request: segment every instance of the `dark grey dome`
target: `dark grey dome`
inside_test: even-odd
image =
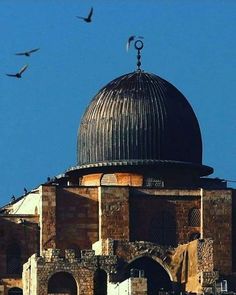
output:
[[[161,78],[153,74],[138,71],[121,76],[110,82],[98,92],[91,102],[82,118],[78,134],[78,166],[83,167],[114,166],[132,165],[191,165],[197,167],[201,170],[198,174],[205,175],[212,173],[212,168],[206,166],[202,166],[202,143],[200,129],[197,119],[190,105],[187,100],[173,85]]]

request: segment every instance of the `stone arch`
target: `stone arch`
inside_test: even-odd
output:
[[[94,295],[107,295],[107,272],[105,270],[101,269],[97,269],[94,274]]]
[[[23,290],[22,289],[17,287],[14,287],[9,289],[7,294],[10,295],[23,295]]]
[[[171,279],[171,275],[169,271],[158,258],[153,258],[155,257],[143,255],[135,258],[128,262],[128,263],[124,268],[122,276],[120,281],[123,281],[135,274],[135,276],[143,276],[147,278],[148,295],[157,294],[160,290],[169,291],[173,291],[173,283]]]
[[[138,259],[143,258],[149,258],[153,260],[157,263],[160,264],[160,265],[167,273],[171,281],[173,281],[173,276],[167,264],[164,262],[165,258],[163,260],[162,258],[155,255],[143,254],[141,252],[141,254],[133,258],[129,261],[128,262],[129,264]]]
[[[50,277],[48,281],[47,291],[48,295],[56,293],[65,293],[71,295],[75,295],[79,294],[78,291],[78,285],[74,277],[70,272],[60,271],[59,272],[53,273]]]
[[[117,179],[116,175],[113,173],[103,173],[101,176],[100,181],[100,185],[117,185],[118,182]]]

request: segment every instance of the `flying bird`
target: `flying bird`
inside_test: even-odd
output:
[[[133,35],[129,37],[127,42],[126,45],[126,50],[128,51],[130,47],[131,42],[134,41],[134,40],[136,36],[134,35]]]
[[[93,9],[93,7],[91,7],[90,11],[87,17],[76,16],[77,18],[82,19],[86,22],[89,23],[92,21]]]
[[[12,77],[21,78],[22,77],[22,73],[27,69],[28,65],[23,66],[20,70],[20,71],[15,74],[6,74],[7,76]]]
[[[22,56],[23,55],[28,57],[33,53],[39,50],[41,48],[35,48],[37,49],[33,49],[29,51],[21,52],[14,54],[17,55]]]

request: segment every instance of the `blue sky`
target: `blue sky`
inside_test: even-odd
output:
[[[212,176],[236,181],[236,126],[235,119],[236,101],[235,97],[236,79],[236,1],[198,0],[148,0],[113,1],[105,0],[46,0],[42,1],[24,0],[0,0],[0,23],[1,41],[0,64],[0,177],[1,181],[0,192],[0,205],[9,202],[12,195],[19,196],[23,193],[23,188],[32,189],[44,182],[48,176],[52,177],[63,172],[68,168],[76,164],[76,137],[81,116],[89,102],[99,89],[113,79],[125,73],[132,72],[136,67],[136,53],[133,49],[127,53],[125,49],[126,40],[131,35],[135,34],[144,36],[144,48],[142,54],[142,69],[156,74],[174,84],[188,99],[198,118],[202,133],[204,154],[203,163],[214,168],[215,172]],[[85,16],[93,5],[94,11],[93,23],[88,24],[76,18],[77,15]],[[25,64],[29,65],[21,80],[8,77],[4,74],[17,72]],[[41,49],[29,58],[14,55],[14,53],[38,47]],[[236,186],[232,181],[228,186]]]

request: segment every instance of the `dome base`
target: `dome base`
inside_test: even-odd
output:
[[[106,173],[113,171],[114,172],[122,171],[127,172],[135,172],[145,174],[154,174],[160,177],[164,177],[165,178],[177,176],[179,177],[187,175],[197,177],[205,176],[209,175],[213,173],[213,168],[204,165],[193,163],[177,161],[169,160],[156,160],[148,159],[144,160],[136,159],[129,159],[131,160],[126,160],[112,161],[92,163],[71,167],[66,173],[71,174],[76,171],[76,174],[82,175],[87,174],[95,173],[99,172]]]

